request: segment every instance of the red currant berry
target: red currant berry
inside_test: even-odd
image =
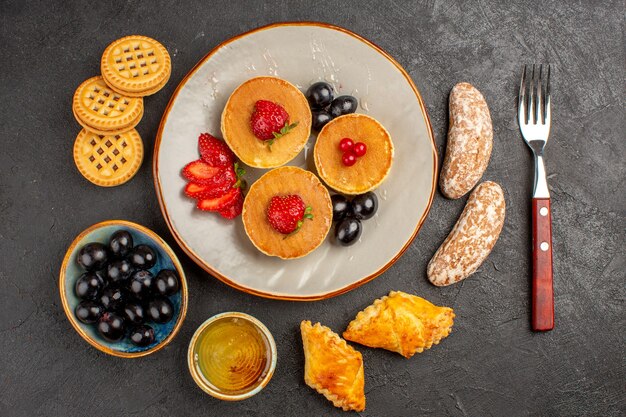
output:
[[[357,159],[356,155],[352,152],[348,151],[343,153],[342,157],[342,161],[345,166],[351,166],[355,164],[357,160]]]
[[[361,142],[357,142],[354,146],[353,150],[356,156],[359,157],[360,157],[366,154],[367,150],[367,146],[363,143]]]
[[[346,152],[352,150],[354,146],[354,143],[352,139],[348,138],[342,138],[339,144],[339,148],[342,152]]]

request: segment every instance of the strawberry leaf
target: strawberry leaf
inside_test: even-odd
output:
[[[245,176],[246,174],[245,168],[241,167],[240,167],[238,162],[237,161],[234,165],[234,169],[238,178],[241,177]]]
[[[271,147],[276,139],[278,139],[289,133],[289,132],[297,126],[298,126],[299,122],[295,121],[297,122],[295,122],[291,124],[286,124],[281,128],[279,132],[274,132],[271,134],[275,137],[265,142],[267,143],[270,150],[271,152]]]
[[[237,178],[236,182],[233,186],[233,188],[239,188],[243,190],[247,187],[247,183],[243,177],[246,173],[245,169],[242,167],[240,167],[238,162],[234,162],[234,170],[236,174]]]

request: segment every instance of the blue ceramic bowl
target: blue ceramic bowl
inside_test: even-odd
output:
[[[188,296],[187,284],[183,269],[174,253],[165,241],[152,231],[138,224],[121,220],[110,220],[93,225],[77,236],[68,249],[65,256],[61,267],[59,283],[60,295],[64,310],[70,322],[77,332],[90,344],[101,351],[115,356],[129,358],[145,356],[159,350],[168,344],[178,332],[186,315]],[[134,346],[127,337],[117,342],[106,341],[97,331],[96,325],[88,325],[77,320],[74,314],[74,310],[80,300],[74,293],[75,282],[84,271],[82,267],[76,262],[76,256],[81,247],[90,242],[99,242],[107,245],[110,235],[118,230],[126,230],[133,236],[133,245],[148,244],[157,252],[157,264],[149,270],[155,275],[162,269],[175,269],[181,281],[181,291],[170,298],[174,307],[174,316],[170,322],[163,324],[149,323],[155,332],[155,340],[151,345],[144,347]]]

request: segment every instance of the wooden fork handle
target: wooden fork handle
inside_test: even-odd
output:
[[[532,257],[533,265],[532,288],[532,329],[535,331],[548,331],[553,329],[554,325],[553,269],[552,258],[552,237],[550,199],[532,198]]]

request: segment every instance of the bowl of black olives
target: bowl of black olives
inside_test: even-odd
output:
[[[138,224],[121,220],[110,220],[93,225],[77,236],[67,251],[60,270],[59,287],[63,308],[71,324],[84,340],[101,351],[115,356],[128,358],[144,356],[159,350],[168,344],[178,332],[186,315],[188,295],[184,272],[175,254],[165,241],[152,231]]]

